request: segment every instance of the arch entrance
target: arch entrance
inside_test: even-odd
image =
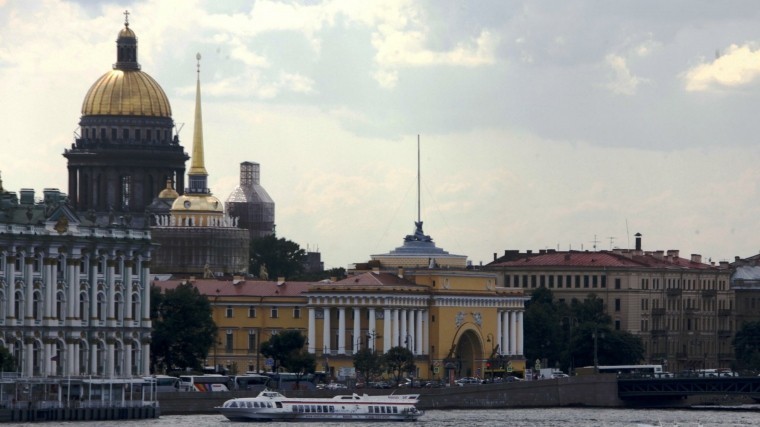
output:
[[[480,376],[478,370],[481,366],[481,362],[484,358],[482,349],[481,340],[478,334],[472,330],[466,330],[459,338],[455,348],[454,356],[456,360],[456,375],[458,378],[465,377]]]

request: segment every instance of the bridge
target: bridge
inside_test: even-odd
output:
[[[631,399],[654,398],[681,398],[693,395],[721,394],[726,395],[745,395],[753,397],[760,397],[760,377],[721,377],[717,378],[685,377],[676,377],[674,378],[618,378],[618,396],[625,400]]]

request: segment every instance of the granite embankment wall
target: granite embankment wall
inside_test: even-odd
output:
[[[625,406],[624,402],[617,397],[617,384],[614,375],[608,376],[563,378],[559,379],[430,389],[399,389],[396,393],[420,393],[419,409],[474,409],[520,407],[560,407],[567,406],[618,407]],[[165,415],[201,413],[215,413],[214,407],[219,406],[226,400],[236,397],[256,396],[256,393],[240,392],[185,393],[160,393],[159,398],[161,413]],[[351,390],[335,391],[320,390],[322,391],[294,391],[285,393],[290,397],[330,397],[336,394],[348,394]],[[362,389],[357,392],[373,395],[387,394],[389,390]]]

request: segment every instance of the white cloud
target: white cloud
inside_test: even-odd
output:
[[[691,68],[683,74],[686,91],[701,91],[746,85],[756,80],[760,74],[760,50],[754,50],[750,44],[739,45],[733,44],[728,48],[726,53],[721,55],[712,62],[703,63]]]
[[[646,82],[649,80],[635,76],[629,69],[625,58],[621,56],[613,54],[608,54],[605,59],[605,63],[613,71],[613,77],[611,81],[604,86],[615,94],[626,95],[634,95],[639,84]]]

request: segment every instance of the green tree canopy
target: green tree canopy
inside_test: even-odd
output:
[[[250,256],[249,273],[255,275],[264,280],[275,280],[279,277],[294,278],[299,276],[303,272],[304,268],[303,262],[306,260],[306,252],[296,243],[284,238],[277,238],[274,234],[269,236],[253,239],[250,244]]]
[[[414,354],[408,349],[401,346],[397,346],[389,349],[383,356],[383,362],[388,373],[390,373],[397,386],[400,384],[401,379],[416,369],[414,362]]]
[[[364,380],[365,384],[379,376],[385,371],[383,356],[377,354],[374,350],[367,348],[363,348],[354,354],[353,359],[354,366],[357,372]]]
[[[743,324],[736,334],[733,341],[737,363],[741,369],[755,370],[760,370],[760,322],[755,321]]]
[[[273,371],[277,373],[280,367],[285,369],[289,372],[296,374],[296,387],[298,387],[301,379],[305,374],[314,372],[316,367],[315,355],[308,352],[305,348],[306,339],[298,330],[287,330],[271,336],[269,340],[261,343],[260,348],[261,354],[273,360]]]
[[[0,371],[5,372],[12,372],[16,371],[16,363],[15,359],[11,354],[6,347],[0,345]]]
[[[199,372],[202,368],[202,361],[207,358],[209,350],[215,342],[217,329],[212,317],[211,304],[191,283],[184,283],[164,293],[155,286],[151,288],[151,316],[153,323],[153,329],[151,347],[151,361],[155,371],[163,372],[176,369],[183,370],[189,368]]]
[[[525,312],[525,331],[524,350],[527,360],[546,359],[550,361],[557,361],[561,359],[562,339],[560,325],[559,307],[553,302],[553,293],[546,288],[542,287],[534,290]]]

